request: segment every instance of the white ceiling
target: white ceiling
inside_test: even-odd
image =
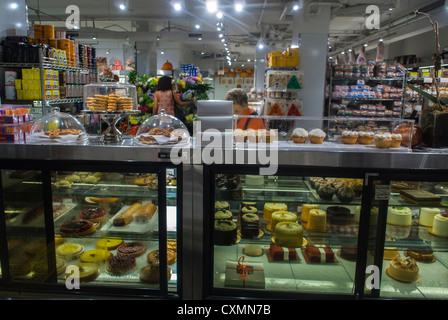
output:
[[[246,6],[243,12],[235,12],[232,0],[220,0],[220,10],[225,14],[221,21],[213,14],[207,13],[203,0],[184,0],[185,8],[180,12],[176,12],[168,0],[49,0],[27,0],[30,22],[40,21],[45,24],[51,23],[63,30],[68,15],[65,11],[67,6],[75,4],[80,8],[81,24],[78,37],[90,42],[94,35],[98,39],[128,39],[132,42],[155,41],[159,35],[160,42],[175,43],[183,48],[197,52],[220,53],[224,48],[218,36],[216,23],[220,21],[224,22],[224,31],[232,53],[239,55],[241,59],[253,58],[256,41],[262,36],[269,41],[270,46],[282,50],[291,44],[292,34],[292,20],[291,1],[277,0],[246,0]],[[443,0],[325,0],[326,5],[331,4],[333,8],[330,24],[329,40],[333,51],[341,50],[351,46],[359,45],[365,39],[372,38],[377,31],[370,31],[365,28],[366,6],[373,3],[379,5],[381,12],[382,34],[386,34],[394,21],[404,21],[408,23],[412,19],[414,10],[424,8],[431,9],[435,6],[445,5]],[[126,10],[120,10],[119,5],[123,1],[128,4]],[[190,37],[191,33],[201,33],[202,39]],[[306,3],[317,3],[321,1],[306,0],[303,10],[307,10]],[[200,29],[196,31],[195,24],[200,24]],[[389,11],[390,6],[393,10]]]

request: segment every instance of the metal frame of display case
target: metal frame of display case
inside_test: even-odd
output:
[[[34,170],[42,172],[42,180],[45,215],[45,230],[49,261],[55,261],[54,232],[51,180],[50,171],[90,171],[94,168],[98,171],[111,172],[154,173],[158,175],[158,207],[159,211],[158,218],[158,238],[160,257],[160,279],[167,279],[167,254],[165,249],[167,241],[166,214],[166,168],[176,168],[178,183],[182,183],[183,178],[182,169],[167,162],[152,163],[138,162],[123,163],[98,161],[30,160],[9,160],[0,160],[0,170]],[[50,276],[46,283],[11,282],[9,278],[9,261],[6,234],[6,224],[4,219],[0,219],[0,233],[2,237],[0,245],[0,254],[3,272],[0,290],[35,292],[51,294],[55,293],[66,294],[74,294],[96,296],[111,296],[146,297],[151,296],[167,298],[182,298],[183,286],[183,253],[180,249],[177,253],[178,261],[177,270],[180,277],[177,281],[177,287],[176,294],[168,292],[168,281],[160,281],[158,289],[134,287],[127,286],[123,287],[111,285],[104,286],[90,283],[72,292],[66,289],[64,285],[57,283],[55,272]],[[177,226],[182,226],[182,192],[177,191],[177,212],[176,216]],[[178,247],[182,249],[182,228],[178,227],[176,233]],[[0,193],[0,211],[3,211],[3,193]]]

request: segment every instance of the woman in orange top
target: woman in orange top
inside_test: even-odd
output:
[[[247,93],[243,90],[239,88],[235,88],[228,91],[225,97],[225,100],[233,101],[233,111],[234,115],[245,116],[253,116],[258,115],[256,111],[248,107],[248,98]],[[265,129],[264,121],[260,118],[246,118],[240,117],[237,124],[237,129],[247,130],[248,129],[252,129],[256,130],[261,129]]]

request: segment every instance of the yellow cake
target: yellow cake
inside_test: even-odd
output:
[[[275,228],[278,223],[283,221],[296,222],[297,220],[297,215],[293,213],[285,211],[277,211],[272,213],[271,220],[270,224],[268,224],[267,229],[271,231],[275,231]]]
[[[302,207],[301,219],[303,222],[307,222],[309,218],[309,211],[313,209],[319,209],[319,205],[317,204],[303,204]]]
[[[307,229],[311,231],[322,232],[326,232],[326,212],[322,210],[318,209],[311,209],[309,213],[309,219],[307,225]]]
[[[264,220],[269,221],[271,220],[272,213],[278,211],[287,211],[287,205],[283,203],[267,203],[264,205],[263,218]]]
[[[413,258],[407,257],[403,259],[398,254],[390,263],[389,267],[386,270],[387,274],[394,279],[404,282],[413,282],[419,279],[419,268],[416,262]]]
[[[388,210],[387,219],[387,223],[393,225],[408,226],[412,225],[412,211],[407,207],[389,207]]]
[[[279,222],[276,226],[274,234],[274,241],[277,245],[281,246],[292,247],[299,247],[303,245],[303,229],[301,225],[297,223],[293,222]]]

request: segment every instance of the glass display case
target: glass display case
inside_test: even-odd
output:
[[[305,295],[315,294],[352,297],[363,292],[363,274],[359,272],[368,260],[358,256],[358,248],[367,248],[368,223],[361,223],[361,207],[364,202],[364,176],[355,172],[347,173],[336,176],[334,172],[328,171],[328,175],[322,175],[325,170],[316,175],[300,174],[300,169],[279,170],[276,176],[262,176],[248,166],[244,170],[219,168],[210,168],[210,181],[204,190],[211,190],[205,193],[204,212],[207,223],[204,227],[206,241],[214,244],[205,248],[209,262],[210,273],[205,282],[210,284],[208,293],[212,295],[220,295],[268,297],[272,296],[289,298]]]
[[[99,295],[103,294],[156,295],[166,296],[179,294],[180,255],[178,251],[178,198],[177,182],[179,177],[177,168],[169,168],[162,165],[149,166],[133,165],[63,164],[53,162],[50,167],[42,163],[29,166],[43,166],[45,170],[27,170],[5,169],[1,171],[2,203],[5,214],[4,228],[7,246],[2,255],[2,279],[6,286],[28,288],[38,285],[40,290],[60,291],[69,294],[73,289]]]

